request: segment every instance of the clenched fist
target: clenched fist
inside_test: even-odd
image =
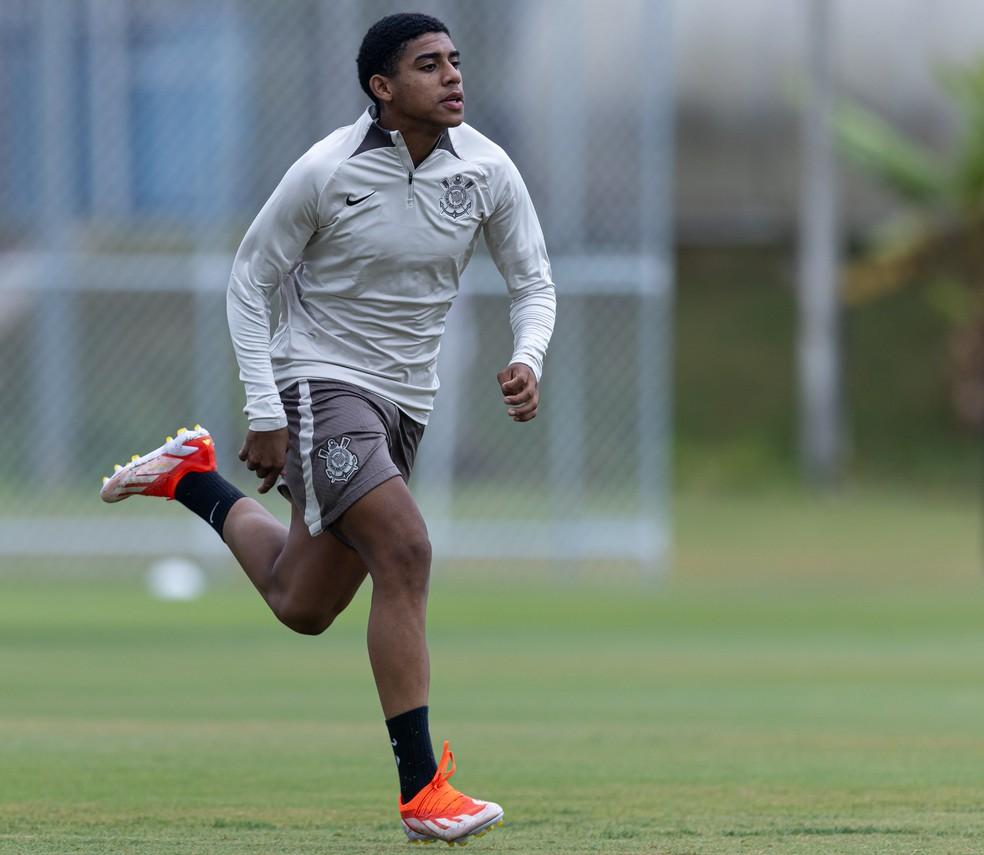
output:
[[[496,375],[498,380],[505,404],[510,408],[506,412],[515,422],[526,422],[536,417],[539,397],[538,384],[534,371],[527,365],[520,363],[512,363]]]
[[[248,470],[255,472],[258,478],[263,480],[257,491],[262,494],[270,490],[284,469],[288,440],[288,432],[286,427],[271,431],[248,431],[243,445],[239,453],[239,459],[245,462]]]

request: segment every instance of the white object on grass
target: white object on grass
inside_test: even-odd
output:
[[[148,587],[153,596],[161,600],[182,601],[193,600],[202,595],[206,586],[205,574],[198,565],[186,559],[171,557],[157,561],[149,567],[147,578]]]

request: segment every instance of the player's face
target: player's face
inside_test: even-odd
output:
[[[390,98],[382,102],[394,119],[400,117],[442,128],[459,126],[463,121],[464,99],[458,52],[448,35],[444,33],[429,33],[408,42],[399,63],[397,72],[393,77],[384,78]]]

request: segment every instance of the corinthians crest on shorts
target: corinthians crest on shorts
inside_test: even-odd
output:
[[[348,449],[351,442],[351,437],[344,436],[339,440],[329,439],[326,446],[318,452],[318,457],[325,461],[326,474],[332,484],[340,481],[346,483],[359,467],[359,458]]]
[[[471,188],[474,186],[474,182],[459,173],[451,177],[443,179],[441,183],[445,190],[440,201],[442,213],[455,220],[470,213],[473,203]]]

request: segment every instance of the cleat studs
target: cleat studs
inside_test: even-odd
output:
[[[114,473],[117,472],[121,471],[123,468],[123,466],[119,464],[114,464]]]
[[[174,441],[174,437],[169,435],[165,437],[165,442],[169,443]]]
[[[106,485],[105,484],[110,480],[109,477],[105,476],[102,479],[102,484]]]
[[[186,433],[188,432],[186,427],[179,427],[177,433],[178,434]]]
[[[139,455],[135,454],[131,456],[130,462],[135,462],[139,459]]]
[[[199,431],[203,430],[202,426],[200,424],[196,424],[194,428],[195,431]]]

